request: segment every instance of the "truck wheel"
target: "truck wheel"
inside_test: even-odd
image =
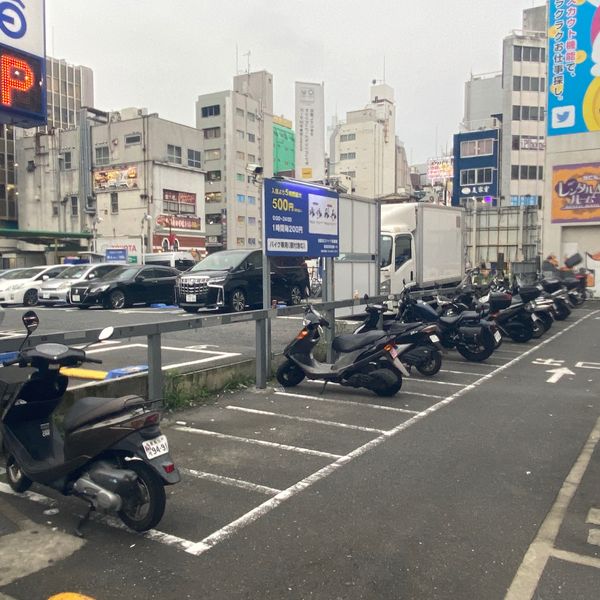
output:
[[[246,307],[246,299],[244,291],[240,287],[231,292],[228,304],[229,312],[243,312]]]
[[[302,300],[302,292],[299,286],[293,286],[290,291],[290,305],[297,305],[301,304]]]

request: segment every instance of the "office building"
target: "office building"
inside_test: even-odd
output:
[[[292,127],[292,122],[282,117],[274,116],[273,119],[273,174],[281,176],[295,177],[295,133]]]
[[[209,252],[226,248],[241,248],[256,249],[262,246],[262,212],[260,179],[250,165],[259,165],[262,169],[262,175],[268,177],[273,175],[273,86],[272,75],[264,70],[235,76],[232,90],[199,95],[196,104],[196,127],[201,133],[202,165],[206,172],[207,187],[206,192],[207,248]]]

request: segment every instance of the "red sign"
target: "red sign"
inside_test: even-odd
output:
[[[167,229],[178,229],[201,230],[201,221],[200,217],[192,216],[188,216],[168,215],[162,214],[157,217],[156,220],[157,225]]]
[[[11,123],[28,127],[45,124],[47,119],[45,97],[45,66],[44,59],[37,57],[0,45],[0,122]]]

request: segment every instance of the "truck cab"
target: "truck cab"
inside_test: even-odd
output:
[[[391,284],[392,280],[411,282],[414,280],[414,274],[415,268],[414,264],[415,250],[414,238],[411,232],[402,227],[389,227],[381,231],[380,244],[381,294],[392,293]]]

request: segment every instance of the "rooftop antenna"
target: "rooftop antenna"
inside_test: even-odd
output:
[[[243,54],[242,56],[246,56],[247,58],[247,74],[250,74],[250,58],[251,52],[249,49],[248,52]]]
[[[386,77],[386,72],[385,74],[386,66],[385,56],[384,54],[383,61],[383,80],[382,80],[385,85]]]
[[[237,42],[235,47],[236,57],[236,75],[239,75],[239,56],[238,45]]]

